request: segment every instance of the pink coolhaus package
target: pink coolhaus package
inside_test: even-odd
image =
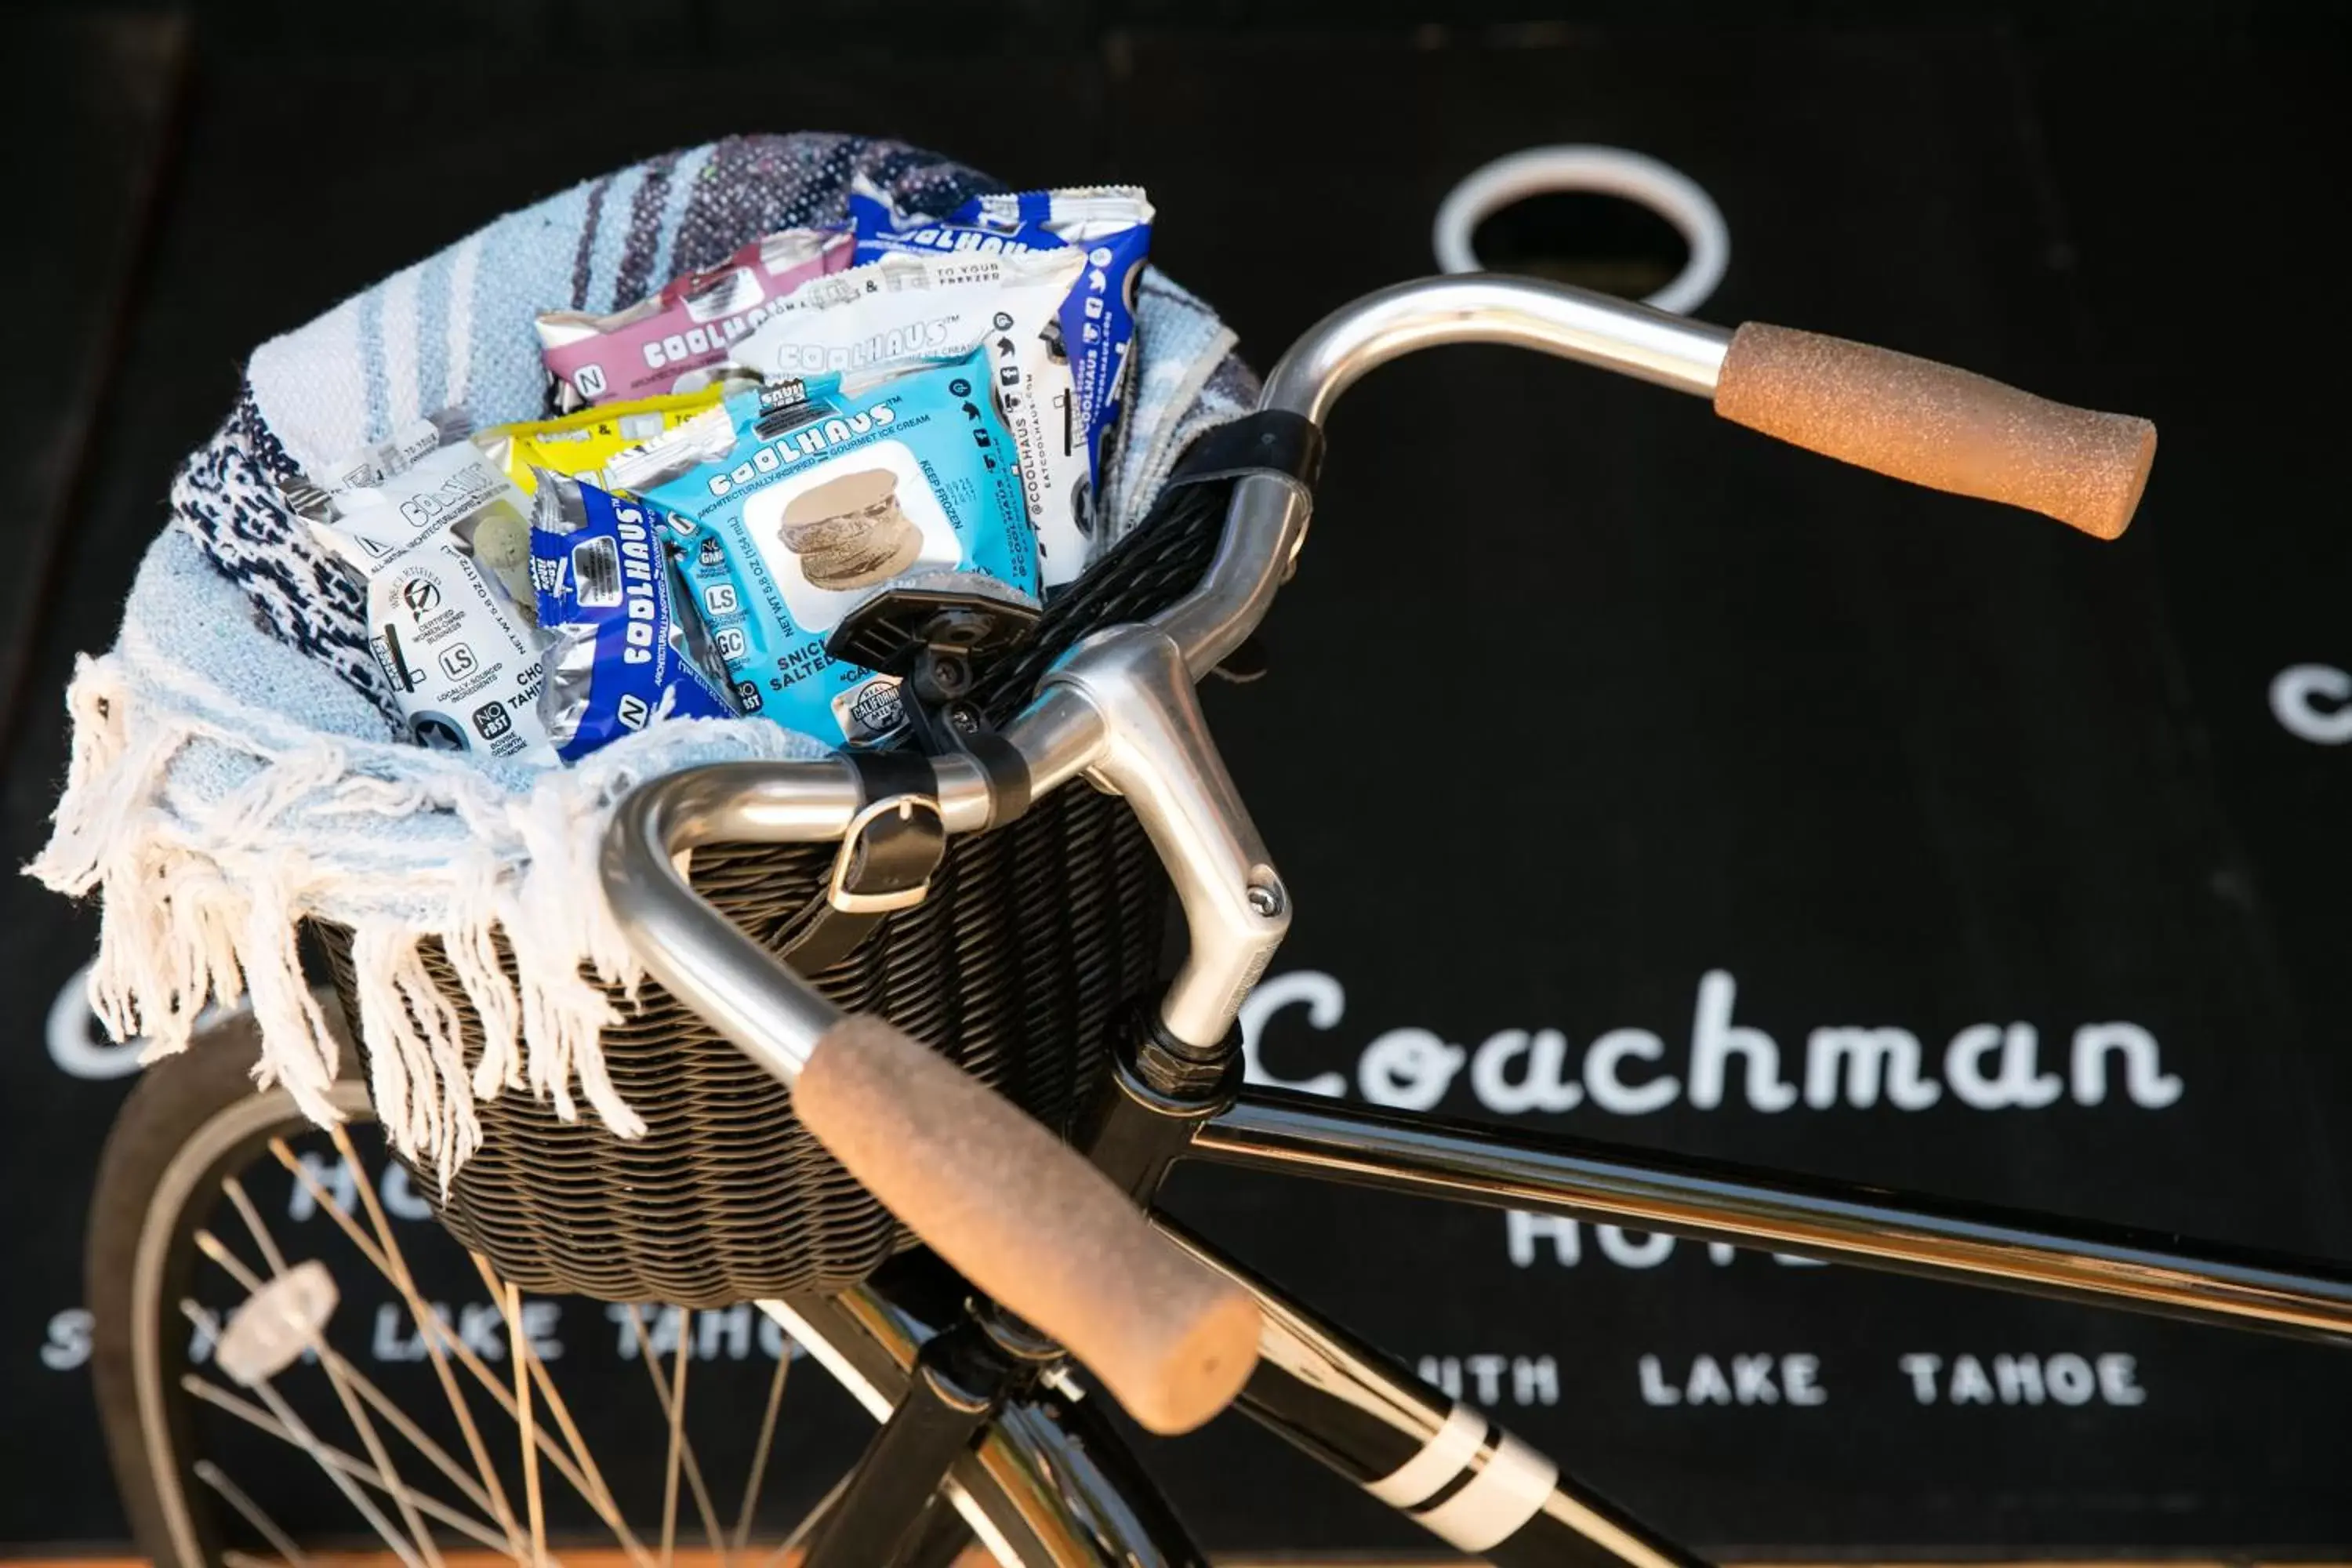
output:
[[[854,250],[847,231],[796,229],[772,235],[744,247],[716,267],[677,279],[650,299],[604,317],[570,310],[542,312],[536,319],[544,361],[556,384],[558,406],[567,412],[596,404],[698,390],[726,374],[730,345],[756,327],[802,284],[848,267]]]

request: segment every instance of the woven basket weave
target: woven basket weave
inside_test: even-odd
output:
[[[526,1094],[511,1092],[479,1106],[485,1141],[434,1205],[444,1224],[527,1289],[700,1307],[856,1284],[912,1239],[811,1137],[792,1112],[790,1094],[651,981],[602,1045],[614,1084],[648,1125],[642,1139],[619,1140],[591,1116],[567,1125]],[[1098,1077],[1117,1020],[1158,978],[1170,896],[1163,869],[1125,804],[1076,783],[1040,800],[1015,824],[954,840],[926,902],[891,916],[817,984],[843,1007],[880,1012],[1048,1124],[1059,1129]],[[1228,486],[1182,487],[1049,609],[1029,647],[982,676],[980,706],[1000,723],[1024,705],[1055,657],[1091,631],[1152,615],[1197,583],[1215,546]],[[832,845],[717,845],[696,851],[692,880],[719,907],[772,947],[832,865]],[[320,927],[339,994],[357,1036],[348,931]],[[425,949],[426,964],[465,1022],[469,1063],[479,1047],[478,1024],[437,946]]]

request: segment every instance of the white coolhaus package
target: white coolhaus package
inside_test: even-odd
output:
[[[543,767],[560,761],[538,713],[543,641],[522,595],[530,594],[530,502],[487,456],[463,438],[425,453],[377,485],[341,490],[323,499],[324,517],[309,508],[313,534],[366,583],[370,644],[388,679],[414,741],[433,748],[476,752]]]
[[[378,486],[445,445],[466,437],[470,424],[465,408],[454,407],[408,421],[383,440],[332,464],[317,483],[331,495],[363,488]]]
[[[1066,248],[1003,255],[895,254],[804,285],[731,350],[735,363],[777,382],[831,373],[851,375],[913,358],[938,358],[985,348],[992,376],[990,390],[1013,442],[1025,507],[1036,539],[1043,585],[1049,589],[1076,579],[1087,565],[1095,527],[1086,426],[1059,321],[1062,305],[1086,266],[1085,251]]]

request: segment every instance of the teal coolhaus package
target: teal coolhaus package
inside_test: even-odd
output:
[[[730,350],[738,364],[771,381],[832,373],[848,374],[918,357],[957,358],[984,345],[990,352],[990,391],[1012,440],[1033,531],[1041,585],[1047,592],[1079,576],[1092,551],[1093,482],[1057,316],[1086,263],[1080,252],[1066,247],[1006,255],[893,254],[809,284]]]
[[[644,500],[666,514],[680,552],[680,569],[741,710],[828,742],[865,742],[889,733],[903,721],[894,678],[831,658],[825,641],[845,616],[892,584],[952,586],[1035,605],[1039,574],[1013,447],[992,393],[985,349],[950,360],[916,362],[879,372],[816,375],[730,396],[731,447],[684,468],[656,443],[646,457],[669,475],[643,482]]]

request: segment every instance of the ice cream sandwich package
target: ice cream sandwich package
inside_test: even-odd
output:
[[[616,313],[600,316],[574,310],[550,310],[536,317],[543,360],[553,380],[558,408],[567,412],[595,404],[698,390],[710,384],[734,341],[756,326],[801,284],[850,265],[852,241],[839,230],[795,229],[774,234],[742,247],[716,267],[676,279],[656,294]]]
[[[906,207],[880,184],[854,183],[843,227],[777,231],[614,313],[545,310],[535,322],[558,416],[474,432],[463,408],[416,419],[285,486],[289,502],[365,587],[371,646],[419,743],[541,765],[573,760],[662,716],[760,715],[822,740],[869,743],[905,723],[895,677],[834,659],[825,645],[845,617],[895,584],[1002,595],[1027,605],[1079,578],[1103,540],[1095,511],[1120,411],[1154,213],[1139,187],[1104,186],[975,196],[936,215]]]
[[[370,642],[414,740],[429,746],[550,766],[558,760],[538,715],[541,648],[530,576],[529,501],[483,453],[459,438],[426,452],[376,484],[293,496],[320,542],[366,584]]]
[[[727,418],[721,405],[725,384],[715,384],[702,391],[605,405],[548,420],[505,425],[475,434],[473,440],[525,494],[535,492],[539,470],[566,474],[604,486],[605,466],[700,416],[724,431]]]
[[[1126,365],[1133,342],[1137,295],[1150,247],[1153,209],[1139,186],[1108,186],[972,196],[940,218],[905,212],[882,189],[860,179],[849,194],[849,218],[856,239],[855,262],[865,263],[889,253],[983,255],[1072,248],[1084,254],[1086,266],[1061,303],[1057,321],[1073,376],[1090,474],[1100,486],[1108,442],[1119,413]]]
[[[642,477],[645,501],[666,514],[681,550],[680,569],[730,681],[736,707],[828,742],[876,740],[902,722],[893,679],[831,658],[824,642],[845,615],[889,584],[959,573],[1031,605],[1038,590],[1037,565],[1009,433],[990,394],[993,351],[984,345],[953,358],[892,364],[878,372],[834,371],[782,381],[727,399],[736,437],[729,452],[657,479]]]
[[[1023,503],[1035,539],[1042,584],[1048,589],[1075,579],[1087,564],[1093,531],[1092,486],[1086,456],[1085,429],[1058,323],[1061,306],[1084,268],[1083,253],[1066,248],[997,255],[927,252],[895,253],[805,286],[731,350],[736,363],[771,381],[865,371],[919,355],[980,354],[974,399],[999,413],[1014,443]]]
[[[712,654],[690,600],[683,595],[667,530],[650,508],[570,476],[543,470],[537,476],[531,565],[540,624],[549,639],[539,716],[558,755],[569,763],[662,718],[730,717],[735,711],[704,663]]]

